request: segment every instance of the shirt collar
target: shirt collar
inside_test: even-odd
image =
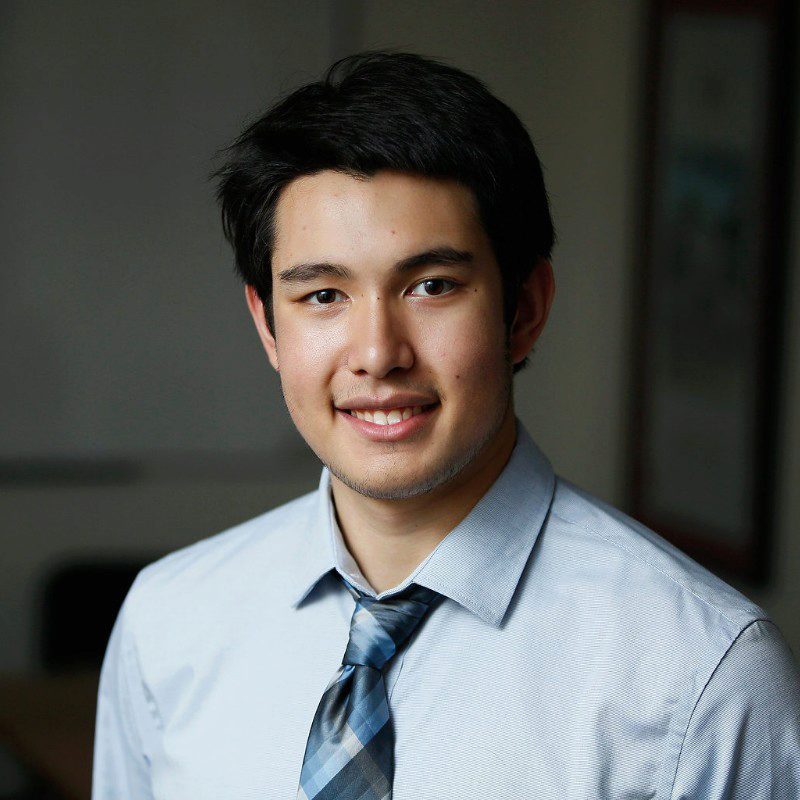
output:
[[[467,515],[401,584],[377,596],[381,599],[402,591],[412,582],[434,590],[450,598],[492,625],[500,625],[548,512],[554,492],[555,478],[551,464],[533,441],[521,422],[517,419],[517,439],[509,461],[495,482]],[[365,594],[375,595],[347,550],[336,523],[330,491],[330,472],[323,468],[315,503],[307,520],[307,528],[298,539],[296,583],[291,598],[292,605],[296,607],[308,597],[322,577],[334,569]]]

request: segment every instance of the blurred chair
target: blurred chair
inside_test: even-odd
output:
[[[81,560],[60,564],[44,578],[41,600],[41,663],[47,672],[60,672],[81,669],[99,669],[116,616],[128,590],[139,571],[158,556],[150,555],[146,557],[118,560]]]
[[[40,664],[47,674],[7,676],[0,683],[0,693],[4,698],[0,714],[1,745],[8,745],[25,770],[24,786],[11,794],[1,793],[0,800],[63,800],[67,798],[88,798],[90,791],[92,745],[97,678],[111,630],[127,591],[140,570],[157,558],[157,553],[122,559],[84,559],[62,562],[46,574],[41,585],[39,601],[40,639]]]

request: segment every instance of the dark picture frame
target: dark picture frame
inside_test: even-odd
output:
[[[758,585],[768,580],[774,509],[780,354],[788,220],[794,15],[793,3],[773,0],[662,0],[651,5],[646,92],[646,118],[636,313],[630,506],[634,515],[706,566],[726,576]]]

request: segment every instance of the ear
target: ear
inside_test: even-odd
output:
[[[552,265],[548,259],[540,259],[520,288],[515,316],[510,333],[510,351],[513,365],[519,363],[528,355],[545,326],[555,294],[555,286]]]
[[[251,315],[255,324],[259,337],[270,362],[275,370],[279,372],[279,366],[276,342],[273,334],[267,322],[265,310],[263,303],[256,290],[252,285],[246,284],[245,289],[246,301]]]

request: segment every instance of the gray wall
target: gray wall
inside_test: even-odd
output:
[[[210,184],[206,183],[214,151],[237,133],[245,119],[279,93],[317,74],[331,56],[330,10],[327,3],[274,4],[154,3],[54,4],[7,4],[3,30],[2,111],[2,234],[4,271],[0,313],[9,336],[3,338],[0,352],[12,394],[0,432],[0,456],[146,457],[177,452],[239,453],[297,444],[289,425],[266,430],[259,419],[265,405],[279,405],[278,385],[269,371],[253,369],[258,346],[231,278],[231,254],[223,242]]]
[[[132,459],[141,475],[135,483],[119,485],[3,485],[1,507],[5,554],[1,567],[0,668],[20,668],[35,663],[36,584],[49,566],[72,553],[168,550],[251,515],[312,482],[317,468],[285,415],[277,381],[257,340],[220,226],[211,184],[207,182],[214,152],[239,132],[244,122],[276,96],[317,75],[337,52],[335,5],[328,2],[281,3],[237,2],[3,4],[0,76],[0,204],[2,279],[0,357],[5,382],[0,458],[71,457],[99,460],[100,477],[108,477],[103,458]],[[287,479],[285,488],[276,481],[272,453]]]

